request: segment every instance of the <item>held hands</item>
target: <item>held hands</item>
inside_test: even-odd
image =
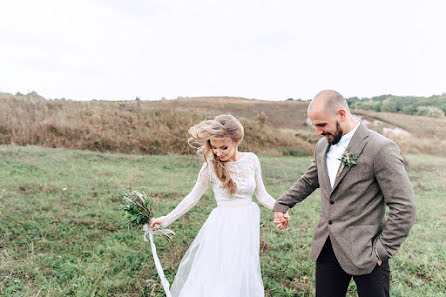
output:
[[[289,218],[288,214],[283,214],[285,213],[275,211],[274,214],[274,222],[280,230],[282,230],[286,228],[289,222]],[[155,231],[157,231],[159,227],[167,218],[165,217],[161,217],[159,218],[153,218],[149,223],[150,227]]]
[[[155,231],[157,231],[159,227],[167,218],[163,217],[159,217],[161,218],[155,218],[151,219],[149,223],[151,228]]]
[[[289,222],[289,217],[283,213],[282,212],[274,211],[274,222],[280,230],[282,230],[287,227],[287,226]]]

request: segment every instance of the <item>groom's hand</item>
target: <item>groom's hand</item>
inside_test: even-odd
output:
[[[288,224],[288,218],[286,218],[282,212],[275,211],[274,214],[274,222],[280,230],[284,229]]]

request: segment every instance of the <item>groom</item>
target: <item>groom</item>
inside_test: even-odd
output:
[[[325,136],[318,141],[315,150],[313,163],[298,181],[278,199],[274,207],[274,221],[282,229],[288,222],[283,214],[297,203],[302,201],[316,189],[320,187],[322,209],[319,221],[314,234],[311,252],[311,258],[316,261],[316,297],[330,297],[345,296],[350,281],[353,276],[360,297],[371,296],[375,297],[389,296],[390,269],[388,259],[396,254],[400,246],[407,236],[415,218],[415,208],[412,190],[398,146],[394,142],[375,132],[368,130],[364,125],[353,118],[345,98],[336,91],[326,90],[317,94],[308,107],[308,115],[319,136]],[[389,209],[387,220],[385,216],[386,205]]]

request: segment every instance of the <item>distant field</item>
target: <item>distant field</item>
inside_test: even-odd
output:
[[[97,101],[81,102],[58,100],[46,100],[39,96],[16,96],[0,93],[0,144],[36,145],[107,152],[147,154],[165,154],[169,153],[194,154],[194,150],[187,145],[188,128],[201,121],[213,117],[218,114],[231,112],[241,120],[246,130],[246,137],[242,145],[243,149],[269,155],[311,155],[314,143],[318,137],[307,127],[298,133],[286,133],[275,127],[267,119],[265,124],[261,124],[256,118],[259,112],[273,108],[291,115],[294,109],[288,106],[302,106],[296,102],[278,104],[281,108],[256,99],[254,104],[244,104],[252,101],[244,99],[228,99],[230,103],[237,100],[238,104],[228,103],[223,104],[204,101],[198,104],[196,100],[148,101],[105,102]],[[281,116],[285,120],[285,113]],[[302,118],[301,124],[306,120]]]
[[[228,97],[185,98],[174,100],[146,101],[116,101],[112,102],[98,101],[81,102],[62,100],[47,100],[37,95],[14,96],[0,92],[0,144],[36,145],[107,152],[155,155],[173,153],[182,154],[194,154],[194,150],[189,147],[186,142],[189,136],[187,131],[190,126],[202,120],[211,118],[222,113],[231,113],[240,119],[245,127],[246,137],[241,149],[271,156],[307,156],[312,155],[314,144],[318,139],[313,128],[306,123],[308,102],[292,101],[269,101]],[[422,153],[443,155],[446,150],[446,118],[433,118],[392,113],[378,113],[370,111],[355,110],[354,113],[367,119],[371,128],[397,141],[404,153]],[[407,131],[409,135],[402,135],[386,132],[395,128]],[[263,123],[259,118],[263,115]]]
[[[0,296],[164,296],[152,260],[149,245],[143,242],[141,230],[128,230],[121,228],[122,214],[117,208],[120,204],[120,189],[137,189],[145,191],[156,201],[157,215],[162,215],[174,208],[193,186],[201,161],[196,155],[151,155],[103,154],[95,152],[35,147],[0,146]],[[409,237],[398,254],[391,262],[392,277],[391,296],[412,297],[433,297],[446,296],[446,211],[444,207],[444,194],[446,190],[446,157],[407,154],[409,173],[416,195],[417,219]],[[321,208],[317,192],[291,210],[291,227],[284,232],[277,231],[272,221],[272,213],[262,206],[261,235],[261,263],[266,296],[314,296],[314,265],[309,256],[313,231]],[[215,204],[210,190],[191,211],[170,226],[177,234],[169,244],[160,238],[156,239],[160,255],[168,280],[172,282],[180,260]],[[260,157],[266,189],[276,198],[303,173],[311,161],[310,157]],[[356,296],[356,289],[352,283],[348,296]]]

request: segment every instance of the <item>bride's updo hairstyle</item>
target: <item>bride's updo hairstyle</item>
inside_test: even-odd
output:
[[[230,114],[217,115],[213,120],[205,120],[191,127],[189,130],[191,137],[188,142],[191,146],[197,149],[197,153],[204,156],[205,160],[210,159],[214,166],[216,175],[222,183],[222,188],[227,189],[231,195],[236,191],[237,187],[236,183],[232,180],[226,163],[221,161],[212,151],[210,143],[211,139],[222,140],[229,137],[233,142],[238,141],[238,145],[242,142],[244,135],[244,130],[242,125],[235,117]]]

